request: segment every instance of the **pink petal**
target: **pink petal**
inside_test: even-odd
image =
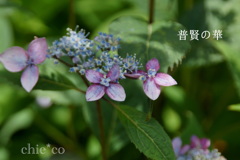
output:
[[[39,76],[39,71],[37,66],[33,65],[29,66],[24,70],[24,71],[21,77],[21,82],[24,89],[28,92],[30,92],[36,84],[38,80]]]
[[[26,52],[23,48],[19,47],[12,47],[8,49],[2,54],[0,54],[0,60],[3,64],[6,69],[11,72],[18,72],[24,69],[27,65],[28,56],[27,56]]]
[[[200,139],[196,136],[192,136],[191,139],[191,148],[201,148],[201,146]]]
[[[88,81],[92,83],[100,83],[101,81],[101,77],[102,79],[104,75],[101,73],[95,70],[87,70],[85,75]]]
[[[176,85],[177,83],[170,75],[163,73],[157,73],[155,77],[154,78],[155,83],[161,86],[169,86]]]
[[[155,100],[159,97],[161,91],[159,86],[155,84],[154,79],[152,78],[148,78],[145,82],[144,80],[143,87],[145,93],[150,99]]]
[[[111,83],[110,85],[106,90],[107,95],[112,99],[116,101],[124,101],[126,97],[126,95],[123,87],[119,84],[115,83]]]
[[[32,41],[31,42],[29,45],[28,52],[27,52],[29,56],[34,62],[34,64],[39,64],[43,62],[46,58],[48,46],[47,45],[46,39],[44,38],[37,38]]]
[[[136,79],[137,79],[141,76],[143,75],[147,75],[145,74],[147,73],[141,70],[139,70],[135,73],[127,73],[123,75],[129,78]]]
[[[117,80],[119,78],[120,74],[120,67],[118,65],[114,65],[110,70],[107,75],[107,77],[111,79],[112,82]]]
[[[199,141],[201,141],[201,148],[204,149],[208,149],[209,146],[210,148],[211,143],[209,139],[205,138],[203,138]]]
[[[92,84],[94,85],[89,86],[86,92],[86,100],[89,101],[94,101],[98,100],[103,97],[103,96],[105,93],[105,86],[100,85],[96,84]]]
[[[160,68],[159,62],[156,58],[152,58],[154,59],[149,60],[146,65],[146,69],[148,70],[151,69],[155,69],[157,72]]]

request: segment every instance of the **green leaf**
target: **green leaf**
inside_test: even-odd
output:
[[[6,11],[1,8],[0,15],[0,36],[1,34],[0,39],[0,53],[7,49],[12,44],[14,37],[13,39],[12,27],[10,21],[8,20],[6,15],[3,14],[6,14]]]
[[[159,59],[161,67],[164,72],[166,72],[169,67],[173,68],[174,64],[177,64],[181,63],[182,59],[185,55],[186,51],[190,48],[190,45],[188,41],[180,41],[178,36],[177,35],[179,30],[184,30],[183,26],[177,23],[173,22],[155,22],[153,25],[152,29],[152,33],[149,44],[149,57],[151,58],[155,57],[155,58]]]
[[[33,114],[31,109],[27,108],[26,108],[12,115],[6,122],[3,126],[0,131],[0,136],[5,138],[0,141],[4,144],[6,144],[10,139],[13,134],[17,131],[21,129],[26,128],[30,126],[33,120]]]
[[[119,109],[118,110],[118,115],[127,132],[130,139],[140,151],[144,153],[147,157],[152,159],[155,160],[174,160],[175,156],[173,150],[170,139],[159,123],[153,118],[149,119],[151,120],[146,121],[146,114],[142,112],[138,111],[133,108],[126,106],[120,106],[115,108]]]
[[[57,73],[52,74],[51,77],[47,76],[40,76],[39,80],[36,86],[35,85],[35,89],[50,90],[60,90],[75,89],[77,90],[76,86],[75,86],[71,80],[70,80],[65,76],[61,74],[56,72]]]
[[[5,70],[0,70],[0,83],[10,83],[16,85],[21,86],[20,80],[21,74],[22,73],[13,73],[8,71],[4,69]]]
[[[12,115],[17,112],[23,109],[24,107],[29,105],[33,103],[34,101],[34,99],[32,97],[28,96],[27,92],[23,90],[17,90],[7,85],[0,84],[1,88],[0,93],[1,94],[0,101],[0,126]]]
[[[177,5],[177,1],[175,0],[155,0],[154,3],[155,3],[154,8],[154,19],[163,20],[168,20],[175,19],[176,15],[176,14],[178,11]],[[141,14],[148,16],[149,9],[148,7],[149,3],[148,1],[130,0],[124,0],[129,3],[130,3],[131,6],[137,11],[138,15]]]
[[[137,17],[128,16],[124,17],[121,17],[117,19],[110,24],[110,33],[114,34],[115,36],[119,36],[122,40],[121,47],[118,53],[124,57],[127,53],[132,54],[137,53],[138,58],[141,58],[141,62],[146,62],[152,58],[156,58],[160,61],[161,69],[162,71],[166,72],[169,67],[173,68],[174,64],[179,64],[179,63],[185,55],[186,51],[191,47],[188,41],[180,41],[177,35],[179,30],[183,30],[184,28],[183,26],[175,22],[167,22],[163,21],[159,22],[157,21],[150,25],[143,19]]]
[[[192,42],[192,48],[194,48],[194,49],[190,51],[190,52],[184,61],[184,65],[186,65],[190,67],[199,67],[216,64],[223,62],[224,58],[213,46],[211,42],[212,41],[203,40],[202,41]]]
[[[231,44],[221,41],[216,41],[218,42],[214,42],[215,47],[225,56],[225,60],[226,59],[230,70],[233,76],[235,84],[236,84],[237,90],[240,97],[240,65],[239,61],[240,57],[240,52],[234,48],[233,48]]]

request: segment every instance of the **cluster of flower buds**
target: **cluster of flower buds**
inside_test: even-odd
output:
[[[141,66],[140,62],[136,59],[136,55],[128,55],[124,58],[114,53],[119,47],[119,43],[120,39],[113,36],[114,35],[103,33],[98,33],[100,34],[93,39],[95,40],[90,40],[86,37],[90,34],[86,34],[84,30],[77,31],[77,27],[75,31],[68,28],[67,31],[67,35],[53,42],[52,46],[49,47],[48,52],[48,58],[52,57],[55,58],[55,62],[58,63],[56,59],[58,59],[64,56],[70,57],[73,64],[74,65],[70,68],[70,72],[78,72],[83,75],[84,75],[86,71],[90,69],[94,69],[101,73],[105,74],[110,71],[111,68],[115,65],[119,65],[121,74],[119,78],[124,79],[124,74],[130,72],[137,71]]]
[[[182,147],[182,142],[180,138],[178,137],[173,139],[172,143],[177,160],[226,160],[222,155],[221,157],[221,153],[216,149],[211,150],[209,149],[210,145],[211,144],[209,139],[203,138],[201,139],[196,136],[193,136],[192,135],[190,144],[184,145]]]

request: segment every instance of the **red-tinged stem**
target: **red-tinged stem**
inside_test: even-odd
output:
[[[71,64],[66,62],[55,56],[52,57],[55,59],[56,59],[63,64],[69,67],[75,67]],[[89,86],[89,84],[86,78],[78,72],[77,73],[81,78],[87,87]]]
[[[82,79],[87,87],[89,87],[89,84],[86,78],[78,72],[77,73]]]
[[[103,122],[102,111],[100,101],[96,101],[97,112],[98,116],[98,123],[99,127],[100,135],[101,148],[102,148],[101,152],[102,160],[107,160],[106,147],[105,135],[104,130]]]

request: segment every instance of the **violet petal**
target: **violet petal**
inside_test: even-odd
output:
[[[107,75],[107,77],[111,79],[111,82],[113,82],[117,80],[119,78],[120,74],[120,67],[118,65],[114,65],[110,70]]]
[[[176,85],[177,83],[171,76],[165,73],[157,73],[155,77],[154,78],[155,83],[161,86],[169,86]]]
[[[104,75],[101,73],[97,71],[93,70],[87,70],[85,74],[86,77],[89,82],[94,83],[100,83],[101,81],[101,77],[102,79]]]
[[[27,53],[32,60],[33,60],[34,64],[39,64],[43,62],[46,58],[48,46],[47,45],[46,39],[44,38],[37,38],[33,40],[29,45],[29,47]]]
[[[116,101],[124,101],[126,97],[126,95],[123,87],[119,84],[115,83],[111,83],[110,85],[106,90],[107,95],[112,99]]]
[[[183,155],[190,150],[190,146],[189,145],[185,145],[180,149],[180,153],[179,151],[180,155]]]
[[[105,93],[105,86],[104,86],[97,84],[91,84],[93,85],[89,86],[86,92],[86,100],[89,101],[94,101],[98,100],[103,97],[103,96]]]
[[[132,73],[125,73],[124,76],[125,76],[132,79],[138,79],[140,76],[145,75],[146,77],[146,72],[145,72],[141,70],[136,71],[138,72]]]
[[[24,89],[28,92],[30,92],[36,84],[38,80],[39,76],[39,71],[37,66],[33,65],[29,66],[24,70],[24,71],[21,77],[21,83]]]
[[[145,93],[150,99],[155,100],[159,97],[161,90],[160,91],[160,86],[156,85],[153,78],[148,78],[145,82],[144,80],[143,87]]]
[[[200,140],[201,144],[201,148],[204,149],[208,149],[209,146],[210,148],[211,142],[210,140],[206,138],[203,138]]]
[[[4,66],[8,71],[13,72],[18,72],[24,69],[27,65],[28,56],[27,56],[26,52],[23,48],[19,47],[12,47],[8,49],[2,54],[0,54],[0,62],[2,62]]]
[[[151,69],[155,69],[155,71],[158,71],[160,69],[160,65],[158,60],[156,58],[152,58],[154,59],[149,60],[146,65],[146,69],[148,70]]]

